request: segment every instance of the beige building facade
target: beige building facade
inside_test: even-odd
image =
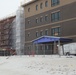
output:
[[[22,6],[24,7],[25,23],[25,54],[28,54],[32,49],[31,44],[32,46],[32,41],[40,37],[46,35],[44,36],[49,36],[64,37],[69,38],[73,40],[73,42],[76,42],[76,0],[34,0],[30,1],[30,2],[23,5]],[[49,48],[49,46],[46,47]]]

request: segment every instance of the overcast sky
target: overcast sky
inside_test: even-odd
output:
[[[10,14],[14,13],[18,8],[21,2],[25,0],[22,0],[0,0],[0,19],[5,17],[9,15]],[[28,0],[26,0],[26,1],[30,1]]]

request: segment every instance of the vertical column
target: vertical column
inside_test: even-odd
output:
[[[45,45],[47,44],[43,44],[44,55],[45,57]]]
[[[38,44],[36,44],[36,53],[38,56]]]
[[[58,40],[58,53],[60,57],[60,40]]]
[[[56,52],[56,41],[54,41],[54,55]]]

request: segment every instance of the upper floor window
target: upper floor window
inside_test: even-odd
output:
[[[38,10],[38,5],[36,5],[36,10]]]
[[[29,51],[31,48],[31,46],[26,47],[28,48]]]
[[[28,20],[28,24],[30,24],[30,20]]]
[[[41,29],[40,34],[41,37],[43,35],[43,31]]]
[[[41,10],[43,7],[43,3],[41,3],[40,6]]]
[[[48,29],[45,30],[45,35],[48,35]]]
[[[60,11],[58,12],[52,13],[51,16],[51,20],[52,22],[60,20]]]
[[[38,37],[38,31],[36,31],[36,37]]]
[[[60,2],[60,0],[51,0],[51,6],[54,6],[59,4]]]
[[[51,35],[54,36],[59,36],[60,34],[60,27],[55,27],[57,28],[52,28],[51,31]]]
[[[28,8],[28,12],[30,12],[30,8]]]
[[[49,6],[48,5],[48,1],[45,2],[45,7]]]
[[[30,31],[28,34],[28,38],[30,35]]]
[[[38,18],[36,18],[36,23],[38,23]]]
[[[44,21],[43,20],[43,17],[40,17],[40,22]]]
[[[45,19],[46,22],[48,20],[48,16],[46,14]]]

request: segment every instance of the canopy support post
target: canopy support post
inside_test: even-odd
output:
[[[56,52],[56,41],[54,41],[54,55]]]
[[[36,52],[38,56],[38,44],[36,44]]]
[[[60,57],[60,40],[58,40],[58,53]]]

